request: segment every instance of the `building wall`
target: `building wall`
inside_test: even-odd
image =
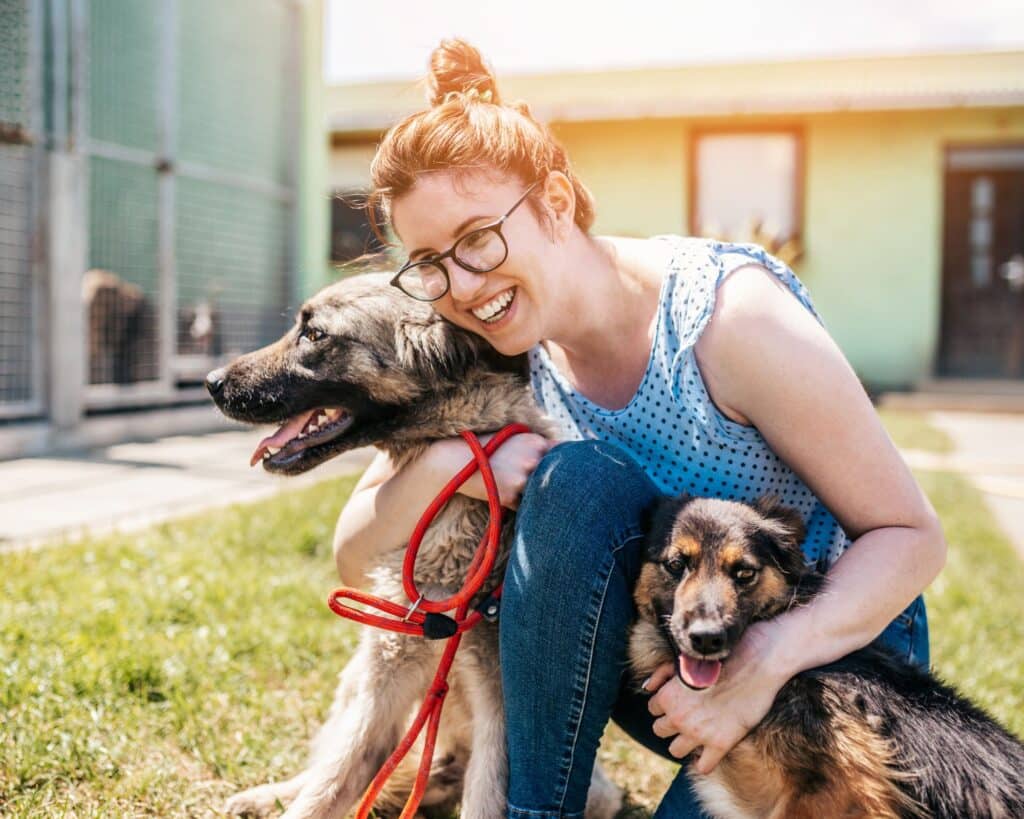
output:
[[[796,267],[831,332],[862,379],[873,387],[907,386],[931,375],[940,332],[942,195],[944,147],[957,143],[1010,141],[1024,139],[1024,108],[889,112],[857,112],[795,116],[557,124],[554,129],[597,201],[596,233],[646,235],[664,232],[688,232],[687,193],[688,142],[696,128],[736,125],[800,125],[805,132],[805,257]]]
[[[323,0],[307,0],[302,6],[301,34],[302,40],[302,107],[301,148],[298,171],[299,203],[298,211],[299,233],[298,275],[296,279],[296,291],[292,295],[293,303],[299,303],[330,281],[328,261],[329,233],[329,211],[327,194],[324,190],[323,181],[327,175],[328,157],[325,127],[323,69]]]

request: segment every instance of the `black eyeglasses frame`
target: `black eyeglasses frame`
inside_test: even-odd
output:
[[[473,228],[457,238],[448,250],[442,253],[416,260],[408,260],[388,282],[402,291],[407,296],[423,302],[434,302],[444,297],[450,290],[450,279],[446,268],[441,262],[447,258],[451,258],[455,264],[472,273],[483,274],[492,271],[504,263],[508,256],[508,243],[501,231],[505,222],[541,181],[534,181],[504,215],[487,224]],[[489,230],[495,232],[503,244],[504,250],[501,260],[494,265],[484,269],[476,268],[459,260],[455,253],[456,248],[465,239],[480,232]],[[422,265],[433,265],[444,275],[445,289],[435,298],[421,298],[411,293],[402,286],[400,279],[409,269]]]

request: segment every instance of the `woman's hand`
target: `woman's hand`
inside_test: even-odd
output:
[[[772,645],[779,636],[776,622],[762,622],[749,627],[724,665],[719,680],[709,688],[698,691],[689,689],[676,677],[674,663],[661,666],[645,684],[645,690],[656,692],[647,705],[649,710],[657,718],[653,724],[653,733],[662,738],[675,737],[668,749],[672,755],[680,759],[698,748],[702,748],[695,762],[695,770],[701,774],[709,774],[724,756],[758,724],[769,711],[778,691],[790,676],[783,669],[771,668]]]
[[[521,433],[511,437],[490,457],[490,464],[497,486],[502,506],[513,510],[517,508],[521,494],[529,477],[545,453],[558,442],[534,433]],[[431,447],[431,455],[438,470],[449,477],[453,476],[464,466],[473,459],[472,451],[462,438],[453,438],[436,442]],[[472,498],[487,501],[487,495],[481,474],[478,470],[458,491]],[[492,438],[493,434],[479,436],[480,443],[485,444]]]

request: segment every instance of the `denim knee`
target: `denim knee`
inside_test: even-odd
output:
[[[531,476],[520,503],[512,549],[506,569],[500,623],[501,667],[508,734],[509,782],[509,817],[582,817],[596,749],[620,688],[628,627],[633,617],[632,589],[643,553],[642,514],[658,496],[657,490],[630,455],[605,442],[589,441],[560,444],[548,452]]]
[[[510,568],[515,574],[515,561],[526,561],[534,568],[570,560],[582,565],[590,565],[608,549],[617,549],[619,545],[641,533],[644,513],[659,495],[657,489],[631,455],[612,444],[597,439],[562,443],[549,450],[529,479],[522,497],[516,519],[516,542]],[[629,560],[628,569],[634,573],[639,569],[639,561]]]

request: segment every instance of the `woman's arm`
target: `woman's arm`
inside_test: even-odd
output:
[[[418,458],[399,470],[385,453],[379,453],[358,481],[340,515],[334,533],[333,550],[339,577],[345,585],[360,587],[366,584],[366,574],[382,552],[397,548],[407,541],[424,510],[442,488],[473,456],[467,444],[460,438],[435,442]],[[519,434],[506,441],[490,459],[503,506],[514,509],[528,477],[552,442],[537,434]],[[484,500],[487,493],[478,472],[459,489],[461,494]],[[480,436],[481,442],[486,442],[492,436]]]
[[[650,704],[659,736],[678,734],[671,750],[681,756],[703,744],[698,770],[706,774],[767,712],[779,688],[797,672],[829,662],[868,644],[933,580],[944,564],[946,545],[937,515],[889,438],[856,375],[831,337],[780,281],[758,265],[737,269],[719,286],[715,314],[697,344],[698,363],[711,397],[726,414],[750,419],[776,454],[785,461],[834,515],[854,542],[830,571],[829,590],[808,605],[750,629],[727,664],[721,682],[704,693],[690,692],[674,680],[662,686]]]

